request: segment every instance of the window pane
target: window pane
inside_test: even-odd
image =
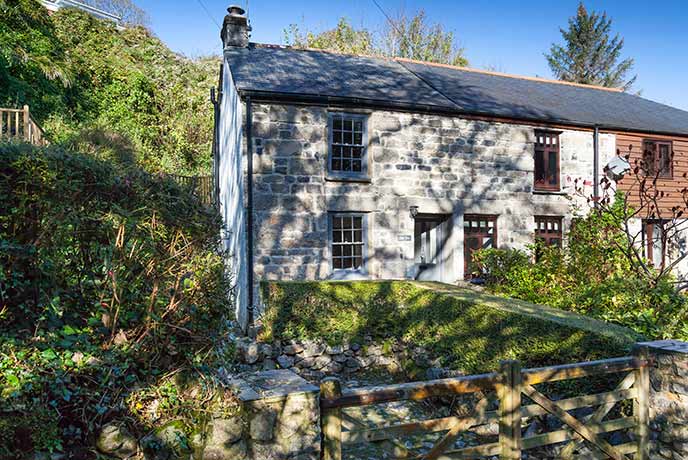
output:
[[[360,257],[356,257],[354,260],[354,268],[358,269],[363,267],[363,259]]]
[[[360,160],[352,160],[351,164],[352,166],[351,170],[355,172],[361,172],[362,170],[362,164]]]
[[[352,144],[353,142],[353,134],[350,132],[346,132],[346,130],[343,134],[343,143],[346,144]]]
[[[557,165],[558,161],[557,160],[558,154],[555,152],[549,152],[548,161],[548,183],[551,185],[557,185],[559,181],[557,171]]]
[[[355,230],[354,232],[353,241],[356,242],[362,242],[363,240],[362,234],[362,230]]]
[[[361,256],[362,254],[362,245],[357,245],[355,246],[354,247],[354,255],[357,256]]]
[[[351,165],[351,161],[349,160],[342,160],[341,166],[342,164],[341,170],[344,171],[350,171],[352,170]]]
[[[343,234],[344,242],[353,242],[353,235],[352,231],[348,230],[346,231],[344,231],[344,236]]]
[[[342,218],[340,217],[333,217],[332,220],[333,224],[333,228],[336,229],[342,228]]]
[[[343,147],[339,146],[333,146],[332,149],[333,157],[341,157]]]
[[[363,130],[363,124],[361,120],[356,120],[354,124],[354,127],[355,131],[360,132],[364,131]]]
[[[351,119],[345,119],[344,122],[344,130],[347,131],[352,131],[353,129],[353,120]]]
[[[333,261],[333,268],[336,269],[342,269],[343,267],[341,258],[334,258]]]
[[[671,156],[670,152],[669,145],[665,144],[660,144],[659,148],[660,160],[660,165],[661,171],[663,175],[671,175]]]
[[[352,257],[353,255],[353,249],[351,245],[346,245],[342,247],[342,253],[344,257]]]
[[[358,132],[354,134],[354,144],[358,145],[362,145],[363,142],[362,137],[362,133]]]
[[[342,242],[342,232],[340,231],[333,231],[333,241],[334,243],[338,243]]]
[[[342,150],[342,157],[345,158],[351,158],[352,154],[352,148],[350,147],[343,147]]]
[[[342,132],[340,131],[336,131],[336,129],[333,133],[333,143],[337,143],[338,144],[342,143]]]
[[[342,130],[343,126],[341,117],[334,117],[333,120],[333,129],[336,130]]]
[[[351,219],[353,219],[353,223],[356,228],[361,229],[362,229],[362,217],[355,217]]]
[[[545,181],[544,160],[544,151],[539,150],[535,152],[535,183],[542,183]]]
[[[334,257],[338,257],[342,255],[342,246],[340,245],[333,245],[333,255]]]
[[[343,261],[342,268],[346,269],[350,269],[353,268],[353,259],[351,258],[344,258]]]
[[[362,156],[362,148],[360,147],[353,147],[351,151],[352,151],[352,157],[355,158],[361,158]]]
[[[335,171],[339,171],[342,170],[342,165],[341,160],[335,159],[333,158],[331,166],[331,169]]]

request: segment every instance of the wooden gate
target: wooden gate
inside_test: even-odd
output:
[[[391,455],[385,458],[428,460],[468,459],[497,456],[501,459],[512,460],[521,459],[522,451],[557,444],[563,445],[559,458],[569,459],[625,459],[648,460],[648,427],[649,364],[646,351],[638,349],[633,356],[612,359],[540,368],[522,369],[517,361],[503,361],[499,372],[438,380],[355,389],[343,392],[338,379],[326,378],[321,385],[322,431],[323,435],[322,458],[326,460],[341,460],[343,446],[359,443],[385,443]],[[416,401],[434,397],[463,395],[480,394],[470,416],[453,416],[370,428],[361,425],[345,431],[342,422],[347,408],[407,400]],[[541,384],[606,375],[611,378],[613,374],[619,374],[621,380],[612,391],[582,395],[553,401],[534,386]],[[473,427],[498,422],[498,441],[458,449],[453,446],[461,434]],[[543,433],[531,433],[526,437],[522,436],[523,420],[548,414],[562,422],[562,429]],[[409,451],[398,439],[411,435],[444,432],[429,450],[421,453]],[[601,435],[620,430],[634,430],[634,441],[613,445]],[[632,416],[623,416],[619,411],[615,419],[606,419],[617,404],[626,400],[633,400]],[[587,416],[571,415],[571,410],[595,407]],[[577,450],[586,441],[592,453],[576,455]]]
[[[25,106],[21,109],[0,108],[0,142],[10,140],[27,142],[35,145],[42,146],[47,145],[42,128],[35,122],[30,113],[29,106]]]

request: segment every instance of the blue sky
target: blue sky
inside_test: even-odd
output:
[[[472,67],[484,68],[488,66],[504,72],[532,76],[552,77],[543,54],[553,42],[560,41],[559,27],[566,26],[568,17],[575,14],[578,0],[520,1],[448,1],[377,0],[389,14],[402,9],[408,13],[424,8],[430,20],[443,23],[445,28],[454,32]],[[647,98],[688,110],[688,33],[685,25],[688,21],[688,4],[679,0],[656,2],[630,0],[622,1],[585,1],[587,8],[606,12],[612,17],[614,30],[626,39],[625,54],[635,58],[638,77],[635,87]],[[371,0],[339,0],[309,1],[249,0],[249,15],[253,28],[252,41],[264,43],[283,43],[283,30],[294,22],[303,30],[323,30],[333,27],[340,16],[345,16],[356,26],[378,31],[385,19]],[[154,32],[173,49],[190,56],[220,54],[219,26],[231,0],[200,0],[211,13],[206,13],[197,0],[137,0],[137,4],[149,12]]]

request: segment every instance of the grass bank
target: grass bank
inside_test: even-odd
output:
[[[494,370],[502,359],[519,359],[528,367],[604,358],[625,355],[640,337],[630,330],[576,314],[436,283],[420,283],[401,281],[359,281],[355,282],[286,282],[266,283],[262,285],[263,298],[266,303],[262,340],[321,339],[331,344],[359,341],[368,336],[381,341],[401,340],[409,344],[422,346],[441,358],[443,366],[472,373]]]

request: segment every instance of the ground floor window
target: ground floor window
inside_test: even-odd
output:
[[[465,277],[469,278],[473,276],[474,272],[473,264],[472,260],[474,252],[480,249],[485,249],[497,247],[497,216],[489,215],[473,215],[464,215],[464,271]]]
[[[562,247],[562,222],[563,218],[560,216],[535,216],[535,227],[536,225],[535,233],[536,239],[548,246],[553,246]]]
[[[330,217],[332,265],[333,270],[352,270],[363,271],[365,266],[366,252],[366,215],[354,213],[332,213]]]
[[[666,223],[660,220],[643,220],[643,234],[645,253],[645,258],[656,267],[662,266],[665,252],[664,247],[665,238],[663,237],[664,227]]]

